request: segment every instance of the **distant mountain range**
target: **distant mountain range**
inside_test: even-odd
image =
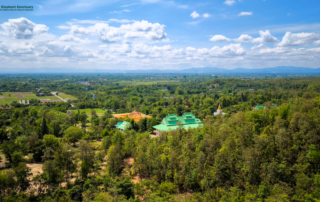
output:
[[[66,73],[105,73],[116,74],[120,73],[125,74],[320,74],[320,68],[316,69],[311,68],[299,67],[279,66],[279,67],[256,69],[246,69],[242,68],[232,69],[226,69],[210,67],[198,68],[194,68],[175,70],[146,69],[134,70],[118,70],[96,69],[81,69],[59,68],[36,68],[32,69],[14,68],[0,69],[0,74],[13,74],[48,73],[53,73],[57,74]]]

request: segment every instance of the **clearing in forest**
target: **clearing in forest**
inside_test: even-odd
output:
[[[0,163],[0,168],[4,168],[6,165],[6,160],[5,155],[0,152],[0,160],[1,158]]]
[[[32,174],[29,178],[31,179],[36,176],[43,173],[42,166],[43,163],[31,163],[26,165],[28,166],[26,167],[30,168],[30,173]]]
[[[0,105],[4,105],[6,104],[10,105],[11,103],[15,101],[19,102],[22,99],[30,100],[33,99],[40,100],[45,99],[52,100],[56,100],[56,97],[54,96],[37,96],[31,92],[1,92],[0,97],[1,95],[0,101]]]

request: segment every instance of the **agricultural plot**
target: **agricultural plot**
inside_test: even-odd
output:
[[[1,92],[0,99],[0,105],[4,105],[6,104],[10,105],[13,101],[18,101],[22,99],[26,99],[28,100],[35,99],[39,100],[46,99],[52,100],[56,100],[58,99],[54,96],[43,96],[39,97],[34,94],[31,92]]]

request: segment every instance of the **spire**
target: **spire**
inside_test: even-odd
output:
[[[218,110],[221,110],[221,107],[219,102]]]

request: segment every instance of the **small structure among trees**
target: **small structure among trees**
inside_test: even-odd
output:
[[[126,130],[127,129],[128,129],[132,128],[132,124],[131,126],[130,122],[124,121],[122,122],[117,122],[119,123],[114,126],[117,128],[122,132]]]
[[[224,111],[223,113],[220,105],[219,103],[218,109],[215,113],[214,111],[214,116],[220,115],[224,116],[222,115],[225,115]]]
[[[25,99],[21,99],[19,102],[19,104],[29,105],[27,104],[29,104],[29,100]]]

